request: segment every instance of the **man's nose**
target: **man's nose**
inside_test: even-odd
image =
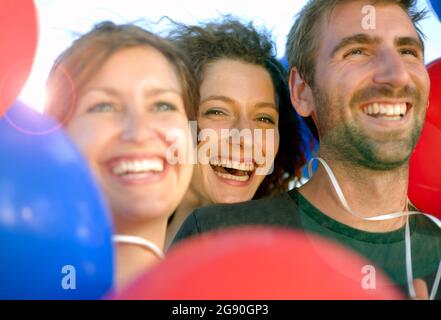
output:
[[[395,50],[390,50],[382,53],[379,58],[376,62],[377,66],[376,72],[374,76],[374,82],[380,85],[387,85],[393,88],[401,88],[406,86],[409,82],[410,78],[409,71],[404,60],[400,53]]]

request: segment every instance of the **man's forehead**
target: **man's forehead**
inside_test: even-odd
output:
[[[350,1],[338,5],[327,15],[322,20],[322,34],[326,36],[321,38],[327,42],[335,42],[341,39],[352,35],[364,33],[380,39],[393,41],[397,37],[418,37],[418,33],[409,16],[399,5],[391,3],[384,3],[372,4],[372,1]]]

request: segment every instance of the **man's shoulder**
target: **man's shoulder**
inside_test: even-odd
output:
[[[423,236],[432,238],[431,242],[432,241],[437,242],[440,247],[441,245],[441,220],[434,216],[424,214],[420,214],[415,217],[416,225],[416,230],[418,234]]]

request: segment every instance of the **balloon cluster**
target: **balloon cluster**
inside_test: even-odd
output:
[[[38,25],[35,5],[32,0],[21,0],[18,5],[17,0],[2,0],[0,3],[0,37],[2,44],[0,47],[0,118],[5,112],[18,95],[27,79],[32,67],[34,56],[36,52],[38,37]]]
[[[32,0],[21,0],[18,7],[17,0],[1,0],[0,5],[0,39],[5,45],[0,46],[0,245],[0,299],[99,299],[112,288],[113,274],[112,226],[102,197],[92,178],[86,163],[61,130],[48,130],[58,127],[55,123],[15,100],[30,73],[36,51],[38,35],[38,24],[35,5]]]
[[[12,125],[10,119],[20,119],[22,125],[35,128],[53,126],[52,121],[46,118],[17,101],[10,109],[8,116],[0,119],[0,155],[1,159],[0,174],[0,299],[99,299],[112,287],[113,269],[112,226],[104,201],[90,173],[86,163],[61,130],[42,135],[33,135],[22,132]]]
[[[110,216],[103,199],[84,160],[62,130],[53,130],[38,134],[56,126],[51,120],[33,111],[22,103],[15,100],[30,72],[38,38],[36,11],[33,0],[22,0],[18,11],[16,0],[1,0],[0,40],[9,45],[0,47],[0,299],[100,299],[112,289],[114,257]],[[122,299],[390,299],[398,299],[402,297],[384,276],[376,271],[374,291],[364,289],[360,271],[371,264],[347,249],[314,236],[278,229],[247,228],[209,234],[183,243],[171,252],[165,261],[146,274],[118,297]],[[428,66],[432,86],[426,123],[420,140],[411,159],[409,193],[411,201],[421,210],[441,217],[441,172],[438,167],[441,161],[441,58]],[[441,18],[441,1],[432,0],[432,8]]]
[[[185,300],[189,299],[228,300],[317,299],[401,299],[401,295],[397,290],[379,270],[374,275],[368,273],[375,272],[372,264],[346,248],[315,236],[283,229],[255,227],[247,227],[206,234],[183,242],[170,252],[166,260],[154,269],[148,272],[124,292],[115,298],[122,299],[155,299]]]

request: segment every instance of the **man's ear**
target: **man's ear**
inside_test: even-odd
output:
[[[311,116],[311,115],[314,110],[314,106],[312,96],[312,91],[310,87],[302,78],[296,67],[293,67],[290,72],[289,83],[291,101],[295,109],[300,116],[305,117]]]

